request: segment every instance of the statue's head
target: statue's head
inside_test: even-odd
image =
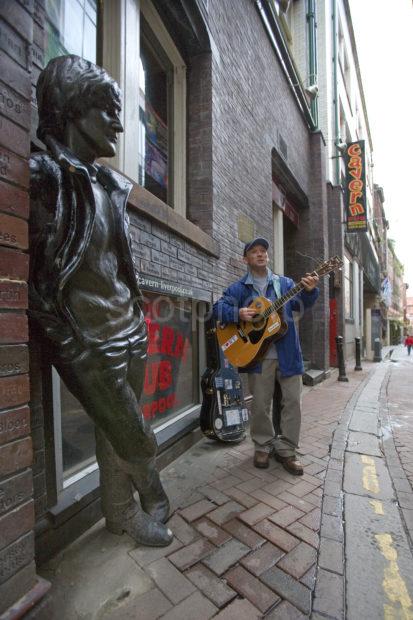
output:
[[[78,56],[69,55],[53,58],[41,73],[38,80],[36,91],[39,115],[38,137],[47,144],[47,137],[52,137],[59,142],[71,148],[80,155],[86,151],[85,158],[108,157],[115,155],[116,149],[117,132],[123,131],[119,118],[121,107],[121,92],[116,82],[109,76],[105,70]]]

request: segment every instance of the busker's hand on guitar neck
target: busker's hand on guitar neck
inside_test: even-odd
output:
[[[305,277],[302,278],[300,282],[303,286],[305,291],[310,292],[316,287],[319,281],[319,277],[317,276],[313,276],[309,273],[307,273]]]

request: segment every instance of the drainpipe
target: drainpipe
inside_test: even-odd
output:
[[[340,185],[340,161],[338,155],[339,155],[337,145],[340,139],[339,114],[338,87],[338,30],[337,7],[337,0],[332,0],[332,24],[333,62],[333,104],[334,108],[333,112],[334,116],[334,143],[336,148],[335,163],[336,172],[335,170],[336,184]]]
[[[308,102],[294,64],[286,48],[285,42],[278,23],[274,15],[269,0],[254,0],[256,8],[259,13],[272,46],[290,83],[293,92],[300,108],[311,131],[317,130],[316,128],[312,113],[308,106]]]
[[[315,4],[315,0],[307,0],[307,13],[306,17],[308,26],[308,40],[309,44],[308,48],[309,74],[309,87],[317,83],[318,72],[317,65],[317,56],[316,33],[317,24],[316,23]],[[311,102],[311,113],[316,127],[318,127],[318,101],[316,96]]]

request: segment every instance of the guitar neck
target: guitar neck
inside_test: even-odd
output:
[[[264,313],[263,312],[264,317],[268,318],[273,312],[276,312],[284,306],[288,301],[294,297],[304,289],[304,286],[300,283],[298,283],[284,295],[275,301],[266,309]],[[318,273],[315,271],[310,274],[312,276],[318,276]]]

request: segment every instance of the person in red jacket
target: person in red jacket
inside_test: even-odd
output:
[[[413,344],[413,336],[409,335],[407,335],[405,339],[405,343],[404,343],[407,348],[408,355],[410,356],[411,351]]]

